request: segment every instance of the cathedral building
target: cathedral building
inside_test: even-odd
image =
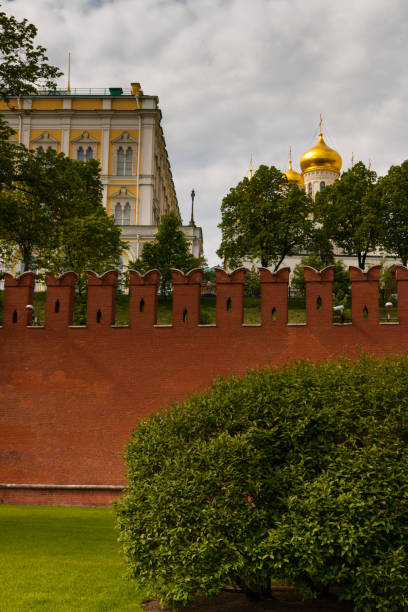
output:
[[[304,188],[310,196],[314,199],[318,191],[322,191],[325,187],[331,185],[339,178],[342,165],[342,158],[337,152],[329,147],[324,141],[322,132],[320,131],[318,140],[316,144],[302,155],[300,162],[301,174],[293,170],[292,165],[292,160],[289,161],[289,169],[285,173],[289,183],[295,183]]]
[[[98,89],[73,89],[50,91],[39,91],[35,94],[11,100],[8,105],[0,101],[0,112],[16,132],[12,140],[32,149],[42,150],[53,149],[77,160],[97,159],[100,163],[103,188],[103,204],[108,215],[113,216],[116,224],[121,226],[123,239],[129,243],[129,248],[123,255],[123,264],[140,256],[144,244],[154,238],[162,214],[167,210],[173,210],[180,214],[161,122],[162,116],[157,96],[144,94],[139,83],[132,83],[129,89],[116,88]],[[193,218],[189,225],[182,228],[194,256],[200,256],[203,252],[202,230],[194,224]]]
[[[322,131],[322,119],[320,119],[320,132],[316,144],[302,155],[299,163],[301,171],[300,173],[293,169],[291,153],[289,161],[289,169],[284,173],[289,183],[295,183],[306,190],[307,193],[314,199],[317,193],[323,190],[334,183],[339,178],[342,166],[342,159],[338,152],[331,148],[325,143]],[[375,265],[379,265],[384,262],[388,265],[397,263],[399,260],[395,257],[391,255],[385,255],[377,251],[368,254],[366,262],[367,268]],[[346,266],[354,266],[358,267],[357,257],[345,255],[339,248],[335,247],[334,252],[335,257],[342,260]],[[299,254],[287,257],[281,267],[287,266],[291,267],[292,273],[295,266],[300,263],[302,257],[311,253],[299,253]]]

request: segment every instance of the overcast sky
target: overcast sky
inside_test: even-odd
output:
[[[337,3],[319,0],[2,0],[3,10],[20,18],[25,17],[39,28],[38,41],[48,49],[49,61],[67,72],[67,51],[71,51],[71,87],[129,87],[130,81],[139,81],[145,94],[158,95],[163,115],[163,126],[179,204],[184,223],[190,220],[190,189],[196,189],[196,222],[203,227],[205,253],[211,266],[218,262],[220,207],[224,195],[247,174],[252,152],[255,170],[261,163],[287,170],[288,150],[292,146],[295,170],[302,154],[315,143],[318,131],[319,114],[323,113],[325,141],[342,155],[344,170],[350,166],[352,153],[381,174],[408,158],[408,0],[343,0]],[[66,86],[66,77],[59,84]]]

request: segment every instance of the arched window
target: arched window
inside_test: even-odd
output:
[[[44,131],[41,135],[36,138],[32,139],[33,147],[38,150],[40,146],[44,150],[51,149],[57,152],[58,150],[58,143],[57,139],[50,135],[49,131]]]
[[[120,136],[112,140],[111,142],[113,146],[114,160],[114,167],[117,176],[133,176],[135,173],[137,151],[138,149],[138,140],[125,131]]]
[[[126,150],[125,170],[124,175],[128,176],[132,175],[132,170],[133,152],[131,147],[128,147],[127,152]]]
[[[323,191],[325,188],[325,183],[326,182],[322,181],[320,183],[320,191]]]
[[[308,186],[308,193],[311,197],[312,193],[312,183],[309,183]]]
[[[123,225],[130,225],[130,205],[128,201],[125,205],[124,209],[123,218]]]
[[[117,175],[124,175],[125,173],[125,158],[124,151],[122,147],[119,147],[117,154]]]
[[[118,225],[122,225],[123,223],[122,212],[122,208],[120,203],[117,203],[115,207],[115,224]]]
[[[88,131],[84,131],[79,137],[75,138],[71,141],[73,148],[73,156],[78,160],[82,161],[86,161],[97,158],[97,153],[98,141],[94,137],[90,135]]]
[[[37,148],[37,152],[40,153],[44,153],[44,150],[42,146],[40,146]]]

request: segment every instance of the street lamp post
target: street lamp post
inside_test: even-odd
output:
[[[191,192],[192,207],[191,210],[191,217],[189,225],[195,227],[194,216],[194,203],[195,193],[194,188]]]

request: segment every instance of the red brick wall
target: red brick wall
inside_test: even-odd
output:
[[[378,323],[378,267],[365,274],[356,269],[351,269],[353,312],[353,324],[333,325],[331,321],[331,268],[319,273],[310,269],[306,271],[307,325],[286,325],[288,270],[274,274],[262,269],[262,326],[243,326],[242,322],[244,269],[229,275],[217,271],[217,326],[197,326],[201,272],[193,271],[186,279],[179,271],[174,272],[174,327],[155,327],[157,272],[153,271],[142,277],[132,274],[130,298],[130,326],[114,328],[110,324],[114,311],[116,273],[108,273],[101,277],[89,275],[88,327],[67,327],[72,318],[74,287],[72,272],[58,279],[48,277],[45,327],[26,327],[25,304],[31,301],[34,278],[29,272],[18,279],[6,278],[3,326],[0,330],[0,484],[81,485],[122,485],[124,481],[123,447],[139,419],[146,417],[161,406],[186,399],[190,393],[205,389],[216,375],[244,374],[247,368],[283,363],[298,358],[323,359],[331,355],[355,356],[361,347],[378,355],[406,351],[408,346],[408,269],[397,268],[400,322],[396,326]],[[33,503],[108,504],[119,492],[100,489],[11,489],[0,486],[0,503]],[[366,306],[369,316],[362,316]],[[16,310],[17,322],[12,321]]]

